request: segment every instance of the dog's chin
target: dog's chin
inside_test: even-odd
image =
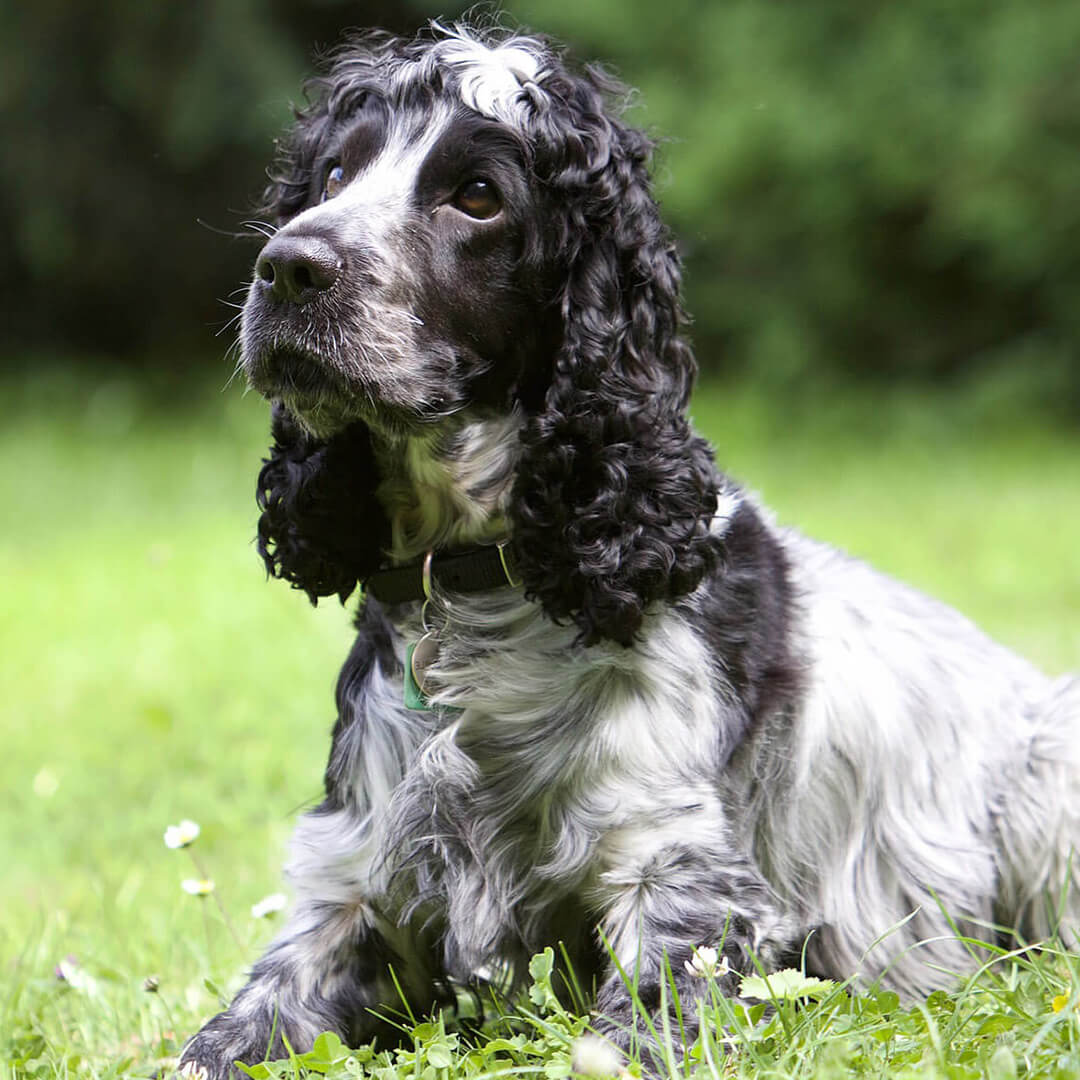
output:
[[[357,420],[366,419],[360,403],[370,399],[363,388],[353,386],[326,361],[302,349],[277,346],[272,348],[246,353],[243,361],[250,387],[270,401],[280,400],[310,434],[319,438],[328,438]]]
[[[329,360],[320,357],[305,349],[276,345],[271,348],[245,352],[243,362],[249,386],[270,401],[281,401],[309,434],[320,439],[328,439],[358,421],[387,436],[405,436],[419,432],[447,416],[443,410],[432,410],[432,415],[425,415],[401,403],[388,400],[378,387],[344,374]]]
[[[320,398],[313,398],[299,394],[282,393],[275,398],[281,401],[309,435],[323,441],[330,439],[358,420],[364,419],[336,402]]]

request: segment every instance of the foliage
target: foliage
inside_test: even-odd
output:
[[[672,1076],[804,1080],[839,1076],[921,1078],[932,1080],[1010,1080],[1019,1076],[1065,1078],[1080,1071],[1077,958],[1052,947],[1044,951],[1004,954],[952,994],[937,990],[924,1001],[904,1004],[894,992],[872,988],[861,992],[811,979],[794,970],[775,973],[768,981],[784,988],[767,992],[758,1004],[723,998],[712,981],[698,1006],[703,1030],[680,1063],[670,1052],[679,1035],[669,1032],[661,1039],[669,1049]],[[443,1020],[404,1024],[405,1046],[393,1051],[351,1050],[332,1034],[321,1035],[311,1052],[244,1070],[254,1080],[290,1080],[298,1075],[343,1080],[367,1075],[376,1080],[416,1077],[420,1080],[524,1074],[557,1080],[582,1071],[577,1052],[587,1023],[561,1007],[551,990],[552,948],[532,960],[530,1002],[470,1039],[448,1031]],[[635,1055],[621,1076],[628,1080],[646,1072]],[[741,995],[757,989],[766,979],[743,980]],[[679,1000],[675,1012],[695,1006]]]
[[[419,1022],[407,1017],[402,1025],[403,1046],[377,1052],[373,1045],[352,1052],[330,1033],[321,1035],[309,1053],[295,1054],[288,1060],[254,1066],[244,1071],[255,1080],[293,1078],[297,1065],[314,1074],[345,1078],[367,1075],[376,1080],[393,1080],[409,1076],[424,1080],[444,1080],[448,1077],[489,1077],[494,1075],[531,1074],[559,1080],[571,1074],[571,1055],[575,1039],[585,1031],[586,1018],[574,1015],[561,1006],[553,990],[554,949],[550,947],[533,958],[528,969],[532,980],[527,999],[515,1013],[496,1018],[479,1037],[469,1038],[447,1028],[443,1017]]]
[[[686,255],[688,298],[704,368],[753,373],[775,388],[877,375],[976,382],[1004,399],[1029,398],[1057,409],[1080,408],[1080,317],[1074,298],[1080,288],[1080,69],[1075,62],[1080,6],[1069,0],[917,0],[886,6],[837,0],[802,5],[763,0],[649,2],[645,0],[513,0],[507,18],[567,39],[579,57],[606,59],[643,92],[633,117],[664,136],[660,190]],[[303,6],[236,0],[199,0],[182,6],[107,0],[97,5],[12,4],[0,11],[0,106],[11,167],[0,178],[0,209],[11,226],[11,252],[0,267],[5,323],[16,338],[140,355],[147,344],[205,348],[211,328],[226,321],[218,301],[247,276],[253,252],[195,224],[235,231],[259,190],[272,138],[286,122],[313,43],[329,44],[345,25],[386,25],[405,32],[433,15],[456,15],[465,3],[324,0]]]
[[[528,19],[573,39],[584,54],[611,57],[642,90],[638,119],[671,139],[664,148],[664,200],[686,250],[690,300],[705,368],[758,372],[773,384],[832,376],[992,377],[1001,394],[1067,395],[1080,406],[1080,321],[1074,299],[1080,284],[1080,200],[1080,74],[1074,51],[1080,36],[1080,6],[1067,0],[918,1],[884,6],[835,0],[803,5],[746,0],[700,5],[691,0],[636,5],[630,18],[621,2],[555,5],[536,0],[518,6]]]

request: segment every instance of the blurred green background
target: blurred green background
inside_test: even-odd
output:
[[[605,60],[642,93],[634,118],[665,137],[658,189],[684,252],[700,362],[707,372],[751,374],[779,391],[874,379],[920,381],[1025,403],[1075,417],[1080,410],[1080,304],[1080,6],[1073,0],[914,0],[888,5],[835,0],[794,3],[775,0],[519,0],[506,6],[508,20],[564,38],[579,58]],[[343,27],[378,25],[409,32],[431,15],[457,16],[464,5],[420,0],[190,0],[179,2],[39,0],[0,7],[0,96],[5,164],[0,179],[5,254],[0,263],[0,312],[9,346],[0,360],[6,367],[74,350],[114,364],[212,366],[220,360],[212,336],[229,314],[220,302],[245,278],[254,250],[213,230],[235,231],[259,193],[272,138],[283,128],[316,45],[332,45]]]
[[[296,811],[318,797],[336,670],[349,645],[349,613],[330,603],[314,610],[280,583],[266,584],[253,546],[255,473],[265,446],[266,405],[229,381],[227,298],[248,278],[258,243],[233,237],[260,193],[273,139],[286,125],[315,46],[333,45],[343,27],[381,25],[404,32],[461,8],[406,2],[40,0],[0,5],[0,393],[6,408],[0,431],[0,867],[0,1062],[32,1056],[59,1077],[120,1060],[167,1062],[270,932],[247,917],[248,905],[279,885],[280,853]],[[684,253],[692,331],[703,373],[693,412],[727,469],[759,491],[779,516],[941,597],[1053,673],[1080,666],[1080,6],[1073,0],[911,0],[899,5],[768,0],[526,0],[508,6],[510,20],[566,40],[580,59],[602,58],[641,92],[631,116],[662,137],[658,193]],[[198,850],[238,931],[238,948],[213,907],[181,893],[178,880],[193,869],[160,841],[164,826],[188,816],[204,826]],[[55,963],[70,953],[98,980],[92,1001],[53,976]]]

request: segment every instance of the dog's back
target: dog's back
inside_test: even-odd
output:
[[[793,589],[793,649],[802,666],[805,690],[795,710],[775,714],[747,740],[732,763],[730,809],[755,841],[755,853],[766,877],[813,931],[808,954],[818,969],[837,978],[859,972],[864,981],[884,975],[888,984],[911,993],[947,984],[948,973],[969,970],[973,956],[955,931],[992,939],[994,926],[1015,927],[1025,941],[1040,940],[1058,926],[1071,935],[1080,915],[1080,866],[1073,867],[1070,854],[1080,838],[1080,680],[1065,678],[1055,683],[951,609],[835,550],[789,531],[782,533]]]

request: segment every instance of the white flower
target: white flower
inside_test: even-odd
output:
[[[253,905],[251,909],[251,916],[257,919],[266,918],[283,910],[287,906],[288,898],[284,893],[279,892],[268,895]]]
[[[194,896],[205,897],[214,891],[214,882],[210,879],[202,878],[204,879],[186,879],[182,880],[181,885],[182,889],[190,895]]]
[[[166,828],[164,835],[165,846],[171,849],[178,849],[190,846],[198,837],[200,833],[200,828],[198,824],[188,819],[184,819],[177,825],[171,825]]]
[[[41,769],[34,777],[32,783],[33,793],[40,798],[47,799],[55,795],[59,787],[59,780],[53,770],[46,766]]]
[[[98,991],[97,980],[82,968],[73,957],[68,957],[58,963],[55,970],[57,978],[66,983],[74,989],[91,996],[96,995]]]
[[[730,971],[728,960],[726,956],[720,956],[717,949],[709,946],[698,946],[693,949],[691,959],[683,963],[688,973],[696,977],[717,979],[722,977]]]
[[[573,1072],[583,1076],[599,1078],[626,1074],[619,1052],[611,1043],[596,1036],[588,1033],[579,1037],[573,1045],[571,1063]]]

